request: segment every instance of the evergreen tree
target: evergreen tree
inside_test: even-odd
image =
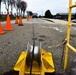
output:
[[[74,15],[74,19],[76,19],[76,12]]]
[[[45,13],[45,18],[53,18],[53,16],[50,11],[51,10],[47,10]]]

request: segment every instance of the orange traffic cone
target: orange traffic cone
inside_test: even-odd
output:
[[[27,18],[28,22],[30,20],[30,16],[28,16]]]
[[[7,17],[5,30],[13,30],[10,20],[10,17],[8,13],[7,16]]]
[[[30,20],[32,20],[32,16],[30,16]]]
[[[31,17],[29,15],[29,20],[31,20]]]
[[[19,17],[19,22],[18,26],[23,26],[22,20],[22,16]]]
[[[16,17],[15,24],[18,24],[18,17]]]
[[[4,31],[2,29],[2,25],[0,21],[0,34],[4,34]]]
[[[26,19],[28,20],[28,16]]]
[[[28,22],[29,21],[29,17],[27,17]]]

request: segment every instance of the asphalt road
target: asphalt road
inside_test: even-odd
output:
[[[53,46],[59,44],[63,43],[62,42],[66,37],[67,24],[63,24],[59,23],[59,20],[57,24],[57,21],[53,20],[55,22],[48,21],[41,19],[33,19],[29,21],[28,21],[25,19],[23,19],[23,25],[25,26],[18,26],[16,23],[15,25],[13,20],[12,23],[13,30],[11,31],[5,31],[5,34],[1,35],[0,36],[0,74],[8,71],[13,70],[13,68],[18,58],[22,51],[25,51],[27,48],[27,43],[30,42],[28,43],[32,44],[33,32],[32,34],[33,30],[33,26],[34,26],[34,30],[35,36],[33,37],[37,38],[36,43],[36,45],[39,45],[39,41],[40,39],[44,40],[42,42],[42,48],[46,49],[46,51],[48,51],[52,53],[53,54],[54,64],[55,62],[55,67],[57,72],[61,71],[61,61],[63,49],[63,45],[62,45],[58,47],[47,48],[49,47],[47,46]],[[76,49],[76,27],[73,27],[72,25],[71,30],[71,39],[70,44],[73,45]],[[69,66],[70,62],[76,58],[76,54],[70,50],[69,53],[69,60],[68,64]],[[5,27],[5,22],[2,22],[2,26],[4,30]]]

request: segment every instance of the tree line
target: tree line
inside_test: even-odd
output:
[[[2,1],[5,5],[5,9],[7,10],[7,14],[9,14],[9,7],[11,10],[11,15],[13,15],[13,14],[12,11],[13,13],[13,8],[17,9],[16,10],[17,17],[19,15],[23,15],[24,16],[27,6],[27,3],[25,1],[21,0],[0,0],[0,15],[1,13],[1,3]],[[45,15],[42,17],[49,18],[54,18],[54,14],[53,16],[51,12],[49,9],[45,11]],[[28,14],[32,15],[33,14],[32,11],[27,11],[27,15],[30,15]],[[73,18],[76,19],[76,13],[75,13]],[[68,16],[68,15],[67,14],[67,16]]]
[[[52,15],[51,11],[49,9],[45,11],[45,13],[44,17],[47,18],[56,18],[56,15]],[[66,16],[65,13],[61,15],[59,13],[59,16],[60,16],[62,17],[58,19],[65,19],[66,17],[66,20],[68,16],[68,12]],[[76,19],[76,14],[75,12],[72,19]],[[63,18],[63,16],[64,16],[64,17]],[[58,16],[58,15],[57,15],[57,16]]]
[[[25,11],[27,7],[27,3],[25,1],[19,0],[0,0],[0,15],[1,13],[1,3],[2,1],[5,5],[6,11],[7,9],[7,14],[9,14],[9,7],[11,10],[11,15],[13,15],[13,14],[12,11],[13,13],[13,8],[17,9],[16,10],[16,14],[19,15],[17,14],[22,15],[24,15]]]

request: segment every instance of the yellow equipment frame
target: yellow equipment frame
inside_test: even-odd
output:
[[[76,54],[76,49],[72,46],[69,44],[70,38],[71,25],[71,18],[72,8],[76,7],[76,4],[72,4],[72,0],[69,0],[69,10],[68,19],[68,23],[67,34],[66,41],[67,39],[66,48],[64,60],[64,70],[66,70],[68,61],[68,52],[70,48],[73,52],[75,52]]]
[[[34,61],[32,65],[32,75],[45,75],[47,72],[49,74],[50,72],[50,74],[55,72],[55,69],[52,57],[52,54],[48,52],[47,52],[43,49],[41,49],[41,65],[40,65],[36,62]],[[16,71],[19,71],[19,75],[30,75],[30,66],[27,66],[26,61],[27,51],[23,51],[25,52],[22,52],[17,62],[14,67],[15,72]],[[28,58],[28,60],[29,60],[29,59]]]

